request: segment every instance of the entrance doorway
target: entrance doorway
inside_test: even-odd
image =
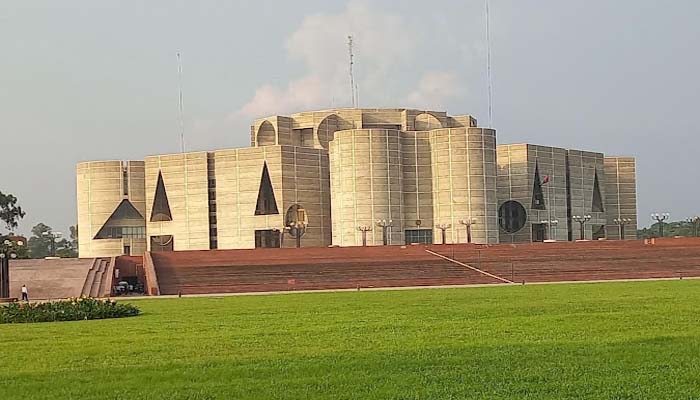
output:
[[[280,230],[273,230],[255,230],[255,248],[281,248],[280,237]]]
[[[532,224],[532,241],[535,242],[544,242],[545,239],[546,241],[546,225],[544,224]]]
[[[597,240],[601,239],[606,238],[606,234],[605,225],[593,225],[592,228],[593,233],[592,236],[592,240]]]
[[[129,245],[124,245],[123,248],[123,254],[126,255],[131,255],[131,246]]]

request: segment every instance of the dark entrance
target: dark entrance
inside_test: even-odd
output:
[[[592,228],[593,232],[592,236],[592,240],[597,240],[602,239],[606,237],[606,234],[605,225],[593,225]]]
[[[418,243],[425,244],[433,244],[433,229],[405,229],[405,243],[408,244]]]
[[[532,241],[535,242],[543,242],[546,238],[546,225],[544,224],[532,224]]]
[[[255,248],[281,248],[280,237],[280,231],[276,230],[255,230]]]

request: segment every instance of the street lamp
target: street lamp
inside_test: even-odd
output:
[[[691,223],[693,226],[693,236],[696,237],[698,236],[698,227],[700,224],[700,217],[696,216],[695,216],[687,219],[687,222]]]
[[[442,243],[443,245],[446,244],[446,230],[450,228],[451,228],[451,224],[446,224],[442,223],[442,224],[437,225],[437,228],[441,229],[442,237]]]
[[[290,235],[296,239],[296,248],[301,248],[301,239],[304,235],[307,227],[308,227],[308,223],[305,221],[294,221],[289,223],[287,227],[289,230]]]
[[[613,218],[613,222],[619,226],[620,240],[625,240],[625,225],[633,223],[632,219],[628,218],[615,218],[614,220]]]
[[[42,232],[42,236],[49,238],[51,242],[50,243],[50,253],[52,257],[56,257],[56,239],[60,238],[63,234],[60,232],[46,231],[48,232]]]
[[[13,241],[9,239],[6,239],[0,243],[0,299],[5,299],[9,298],[10,281],[9,278],[9,261],[18,257],[18,252],[20,247],[24,246],[23,241]]]
[[[577,215],[572,217],[573,220],[579,223],[580,227],[580,240],[585,240],[585,224],[591,219],[591,215],[585,215],[581,216]]]
[[[548,226],[548,236],[550,240],[552,240],[556,241],[556,227],[558,224],[558,220],[556,219],[553,219],[549,220],[541,220],[540,222]]]
[[[476,224],[477,221],[476,218],[470,218],[472,217],[469,218],[460,220],[459,223],[466,226],[467,234],[467,243],[471,243],[472,241],[472,231],[471,229],[472,225]]]
[[[371,231],[372,230],[371,226],[361,225],[363,226],[358,226],[358,230],[362,232],[362,246],[365,247],[367,246],[367,232]]]
[[[665,221],[670,217],[670,213],[651,213],[651,218],[659,223],[659,237],[664,237],[664,228],[663,226]]]
[[[388,245],[388,228],[392,226],[393,220],[389,219],[390,220],[383,219],[379,219],[377,220],[376,221],[376,225],[382,228],[382,233],[383,245]]]

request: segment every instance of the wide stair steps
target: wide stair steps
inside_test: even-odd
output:
[[[428,254],[427,249],[489,273],[516,282],[541,282],[696,277],[700,277],[700,239],[663,239],[652,245],[646,245],[641,241],[605,241],[522,244],[480,245],[383,246],[377,247],[277,249],[162,252],[152,254],[159,283],[162,294],[194,294],[355,288],[482,284],[494,284],[502,282],[456,263]]]
[[[114,259],[106,258],[95,258],[88,273],[82,290],[81,295],[95,298],[100,297],[109,297],[111,293]]]

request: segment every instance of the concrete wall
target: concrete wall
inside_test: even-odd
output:
[[[584,238],[588,240],[593,238],[594,229],[606,225],[606,184],[606,177],[604,165],[604,154],[577,150],[567,150],[569,173],[569,183],[571,199],[571,216],[581,216],[590,215],[591,219],[584,226]],[[597,173],[600,193],[603,201],[603,211],[593,211],[594,182]],[[579,240],[581,236],[581,225],[575,221],[570,220],[571,240]]]
[[[620,231],[619,226],[615,224],[614,219],[619,218],[627,218],[633,221],[625,226],[625,240],[629,240],[636,239],[636,232],[638,224],[636,190],[636,162],[634,157],[605,157],[604,164],[606,179],[607,229],[609,239],[620,239]]]
[[[131,246],[131,255],[141,255],[145,249],[146,243],[145,238],[101,239],[94,238],[123,200],[129,200],[141,215],[145,215],[144,161],[96,161],[79,163],[76,168],[77,206],[79,237],[79,257],[84,258],[114,256],[123,254],[125,245]],[[127,189],[125,195],[124,180],[124,169],[127,173]]]
[[[498,228],[496,214],[497,201],[496,188],[496,146],[495,131],[481,128],[451,128],[431,131],[430,137],[432,156],[433,205],[434,225],[446,224],[452,226],[446,232],[446,243],[466,243],[467,237],[466,229],[459,220],[471,218],[477,220],[472,227],[473,243],[498,243]],[[436,227],[434,233],[435,242],[441,242],[441,230]]]
[[[336,132],[334,140],[330,144],[329,158],[331,167],[330,172],[333,231],[333,244],[344,246],[362,245],[362,236],[358,226],[370,226],[374,228],[367,236],[368,245],[383,244],[382,229],[375,224],[377,220],[391,220],[393,225],[389,230],[389,242],[395,244],[403,244],[404,240],[403,231],[404,227],[402,181],[403,177],[401,163],[401,132],[396,130],[378,129],[356,129]]]
[[[148,239],[147,244],[150,251],[150,237],[164,235],[172,235],[174,242],[174,250],[205,250],[210,248],[209,237],[208,175],[206,151],[189,153],[154,156],[147,157],[145,163],[146,211],[147,233]],[[152,210],[159,173],[162,173],[164,183],[172,216],[172,221],[151,222]]]
[[[500,241],[504,243],[529,242],[533,240],[532,231],[532,224],[539,224],[544,220],[557,220],[558,224],[552,227],[551,232],[547,224],[547,238],[562,241],[568,240],[567,218],[566,149],[526,144],[498,145],[498,206],[501,207],[507,200],[514,200],[522,204],[527,214],[526,225],[516,233],[507,233],[500,229]],[[546,209],[542,210],[533,208],[532,203],[535,172],[536,166],[542,183],[545,176],[549,176],[550,181],[542,186]]]

